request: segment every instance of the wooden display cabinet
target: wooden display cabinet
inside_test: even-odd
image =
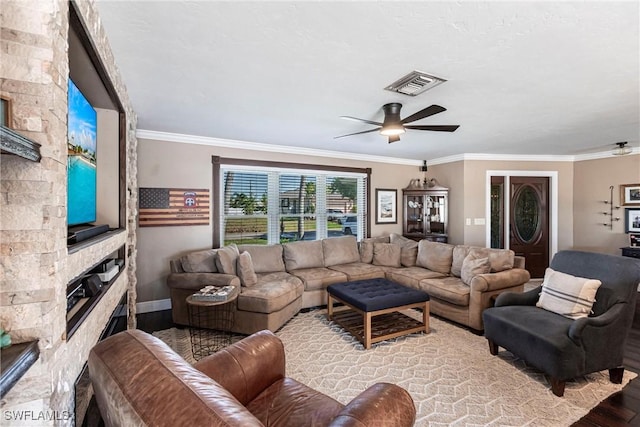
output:
[[[408,238],[418,241],[424,239],[432,241],[447,243],[448,239],[448,197],[449,189],[441,186],[435,179],[431,179],[426,185],[419,183],[419,180],[412,181],[410,185],[403,190],[403,235]]]

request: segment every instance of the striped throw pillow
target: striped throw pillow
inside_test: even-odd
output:
[[[586,317],[590,314],[595,298],[596,293],[601,284],[600,280],[578,277],[574,276],[547,268],[544,277],[541,294],[536,306],[572,319],[576,319]]]

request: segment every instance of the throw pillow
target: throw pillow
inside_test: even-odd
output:
[[[218,271],[216,265],[216,249],[210,249],[208,250],[198,251],[190,253],[182,257],[181,260],[182,269],[186,272],[195,273],[215,273]]]
[[[395,233],[390,234],[390,243],[400,246],[401,250],[401,262],[402,266],[411,267],[416,265],[416,261],[418,252],[418,242]]]
[[[397,245],[390,243],[373,243],[373,265],[381,266],[394,267],[401,267],[401,247]]]
[[[445,243],[433,242],[426,240],[420,240],[418,247],[418,253],[416,261],[416,265],[443,274],[449,274],[452,262],[454,245],[447,244]]]
[[[469,253],[472,247],[465,245],[456,245],[453,250],[451,270],[451,274],[456,277],[461,277],[461,273],[463,261]]]
[[[541,294],[536,306],[571,319],[575,319],[586,317],[590,314],[598,288],[602,285],[600,280],[577,277],[548,268],[547,267],[543,281]]]
[[[216,260],[217,267],[220,272],[227,274],[237,275],[236,267],[236,263],[239,253],[237,246],[235,244],[231,244],[218,250]]]
[[[371,264],[373,260],[373,244],[377,242],[380,243],[390,243],[390,236],[381,236],[379,237],[367,238],[362,240],[359,245],[360,262],[364,263]]]
[[[256,285],[258,281],[256,273],[255,273],[250,253],[245,251],[245,252],[240,253],[237,259],[237,274],[240,279],[242,286],[249,287]]]
[[[511,250],[499,249],[488,249],[489,255],[489,259],[491,263],[491,272],[498,272],[508,270],[513,268],[515,260],[515,252]]]
[[[360,262],[360,255],[358,251],[357,241],[355,236],[346,236],[342,237],[327,238],[322,240],[324,261],[325,267],[336,265]]]
[[[489,273],[491,269],[491,265],[488,257],[480,251],[475,251],[472,249],[463,261],[461,271],[461,279],[465,284],[470,285],[472,280],[476,275]]]

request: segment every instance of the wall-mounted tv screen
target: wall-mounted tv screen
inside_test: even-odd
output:
[[[96,188],[97,170],[96,163],[97,141],[97,113],[70,78],[68,84],[68,165],[67,220],[69,226],[90,223],[96,221]]]

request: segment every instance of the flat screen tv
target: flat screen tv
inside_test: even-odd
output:
[[[95,110],[70,78],[68,84],[68,162],[67,221],[69,227],[77,225],[90,223],[96,221],[96,194],[97,166],[96,162],[97,136],[97,115]]]

